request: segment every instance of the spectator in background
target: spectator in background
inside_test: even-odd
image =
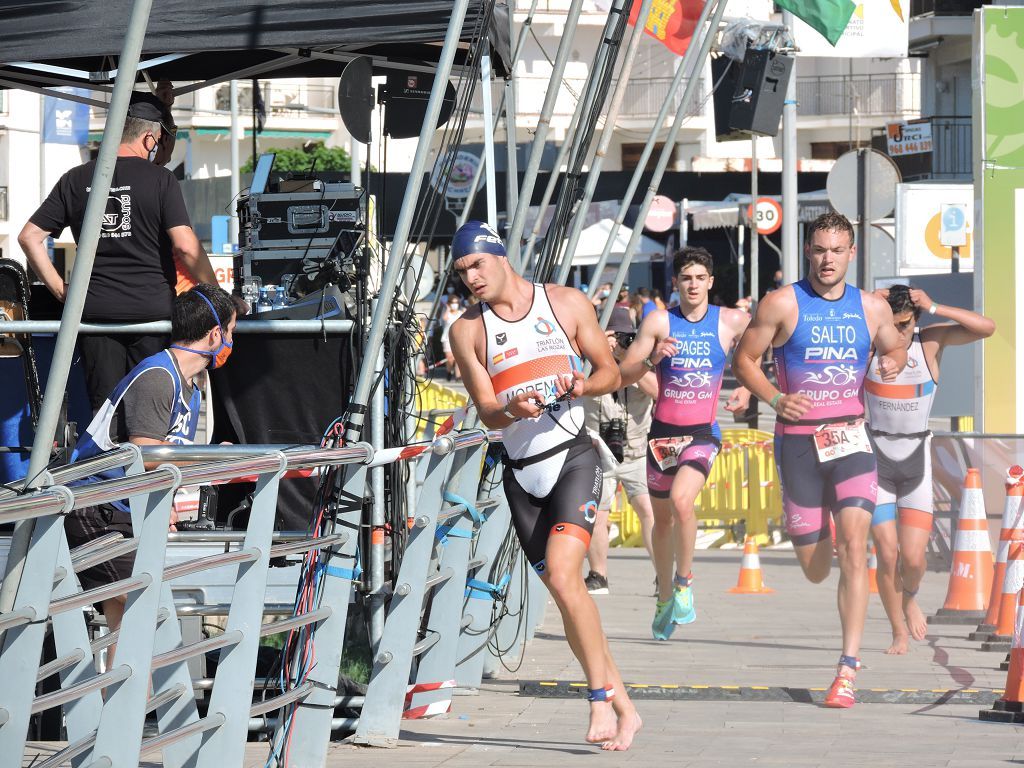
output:
[[[649,314],[659,308],[653,299],[651,290],[647,288],[640,288],[637,292],[640,302],[640,315],[637,321],[642,321]]]
[[[657,376],[649,371],[638,382],[611,393],[584,401],[587,428],[602,460],[603,483],[594,530],[587,554],[590,571],[585,581],[590,594],[607,594],[609,590],[607,562],[609,543],[609,514],[616,489],[620,482],[640,522],[643,542],[649,556],[653,557],[651,537],[654,519],[646,476],[647,433],[650,427],[653,402],[658,393]],[[614,308],[605,333],[615,361],[620,363],[636,335],[636,327],[626,309]]]
[[[441,314],[442,328],[441,342],[449,381],[453,378],[460,379],[460,373],[450,343],[450,329],[453,323],[465,312],[460,299],[456,294],[450,294]]]
[[[139,98],[128,107],[82,319],[87,322],[130,323],[170,319],[176,284],[175,257],[198,282],[216,285],[217,280],[208,258],[192,228],[178,181],[169,170],[158,166],[157,160],[169,158],[176,126],[167,123],[169,112],[155,97]],[[77,243],[96,164],[95,159],[66,172],[22,229],[18,240],[34,272],[58,300],[64,302],[67,285],[48,257],[45,241],[70,227]],[[166,334],[98,334],[81,336],[79,342],[90,405],[96,413],[120,380],[142,361],[166,348]]]
[[[665,302],[662,297],[660,290],[654,289],[652,292],[652,300],[656,306],[657,309],[664,310],[668,308]]]

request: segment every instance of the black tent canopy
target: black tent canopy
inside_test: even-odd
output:
[[[345,62],[357,54],[373,56],[376,68],[436,61],[451,14],[451,0],[204,0],[161,0],[152,6],[139,69],[138,80],[211,81],[251,77],[320,77],[337,75]],[[0,79],[5,87],[75,85],[94,87],[112,86],[132,4],[131,0],[0,0]],[[510,60],[507,5],[497,5],[488,30],[499,71]],[[471,0],[463,29],[464,40],[472,39],[493,0]]]

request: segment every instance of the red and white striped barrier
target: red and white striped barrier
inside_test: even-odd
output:
[[[403,713],[403,719],[420,719],[449,713],[452,701],[450,697],[422,706],[410,708],[414,694],[446,689],[453,689],[457,686],[455,680],[448,680],[439,682],[413,684],[408,686],[405,701],[405,709]]]

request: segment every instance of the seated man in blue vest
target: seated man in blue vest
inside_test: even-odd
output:
[[[203,283],[176,297],[172,309],[172,343],[169,348],[144,359],[120,381],[79,439],[71,461],[79,461],[113,449],[126,441],[140,446],[169,444],[184,445],[193,443],[198,425],[201,391],[192,381],[203,370],[223,365],[232,350],[232,336],[236,321],[236,306],[231,296],[218,286]],[[113,532],[132,538],[131,514],[126,500],[75,510],[65,521],[65,531],[71,549]],[[77,575],[85,590],[130,577],[134,562],[134,552],[88,568]],[[111,632],[120,626],[126,599],[120,596],[102,601],[102,609]],[[124,469],[116,469],[78,481],[75,485],[123,476]],[[172,511],[171,531],[176,519]]]

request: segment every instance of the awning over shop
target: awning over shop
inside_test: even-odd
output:
[[[684,210],[691,218],[690,226],[695,230],[719,228],[732,228],[746,223],[746,210],[751,203],[751,196],[744,194],[731,194],[721,201],[687,201]],[[798,196],[798,221],[802,223],[812,221],[821,214],[833,210],[825,190],[801,193]],[[767,197],[781,202],[781,195],[763,195],[759,197]]]

